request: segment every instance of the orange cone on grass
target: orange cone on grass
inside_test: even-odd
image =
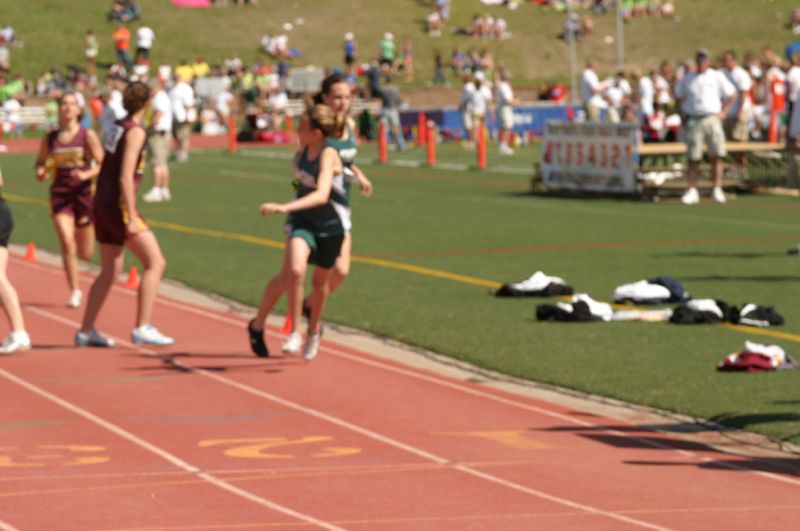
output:
[[[138,289],[140,283],[139,278],[138,270],[135,266],[131,266],[129,272],[128,277],[124,285],[126,288],[133,289]]]
[[[36,246],[34,242],[29,242],[27,246],[25,254],[24,259],[28,261],[35,262],[37,261]]]

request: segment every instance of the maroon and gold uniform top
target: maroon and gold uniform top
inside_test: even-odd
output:
[[[103,146],[105,154],[99,175],[95,197],[96,206],[104,205],[113,203],[118,204],[122,201],[121,194],[120,177],[123,158],[127,143],[127,137],[130,130],[142,126],[128,119],[117,121],[113,129],[109,130],[103,140]],[[143,147],[138,155],[134,177],[134,187],[137,192],[141,182],[143,173]]]
[[[51,210],[53,214],[64,214],[73,216],[78,227],[90,224],[93,218],[92,199],[92,180],[82,180],[70,175],[73,170],[88,170],[93,158],[88,139],[88,131],[81,126],[72,139],[66,142],[59,139],[59,131],[53,131],[47,135],[47,144],[52,167],[55,174],[50,189],[50,196]]]
[[[71,187],[77,185],[91,184],[90,181],[82,181],[69,175],[74,170],[84,170],[89,169],[92,155],[88,142],[86,129],[81,126],[71,140],[63,143],[59,138],[59,131],[53,131],[48,134],[47,141],[49,152],[54,164],[55,176],[53,187]]]
[[[96,236],[99,242],[119,245],[123,245],[127,237],[126,227],[130,219],[122,198],[120,181],[123,158],[127,144],[128,133],[133,129],[142,126],[128,119],[124,119],[117,122],[114,127],[107,132],[103,139],[103,145],[105,153],[96,188],[94,202]],[[143,175],[143,158],[144,144],[137,157],[136,168],[134,174],[134,194],[138,191]],[[142,230],[147,230],[147,226],[141,218],[137,217]]]

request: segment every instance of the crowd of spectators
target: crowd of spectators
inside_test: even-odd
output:
[[[635,18],[642,18],[651,16],[671,18],[675,16],[675,5],[674,0],[531,0],[536,4],[561,12],[566,12],[571,8],[575,10],[590,10],[599,15],[621,8],[624,20],[629,21]]]
[[[682,78],[695,69],[695,62],[687,61],[675,63],[666,60],[647,70],[620,71],[601,79],[593,62],[588,62],[581,76],[580,95],[586,118],[615,122],[623,120],[641,122],[646,140],[675,140],[682,121],[680,111],[676,103],[675,88]],[[730,111],[728,129],[729,135],[736,140],[765,140],[771,123],[774,98],[786,88],[789,101],[794,102],[800,93],[800,53],[792,55],[792,61],[787,61],[768,47],[759,53],[747,52],[741,58],[733,51],[726,51],[715,58],[711,66],[724,74],[737,90],[737,99]]]

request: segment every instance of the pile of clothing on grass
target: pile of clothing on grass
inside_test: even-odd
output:
[[[561,278],[549,275],[537,270],[531,277],[516,283],[503,284],[494,294],[498,297],[547,297],[560,296],[562,300],[554,304],[539,304],[536,308],[537,321],[580,322],[639,321],[654,322],[669,322],[675,324],[708,324],[727,323],[764,328],[783,325],[785,319],[771,306],[764,306],[754,303],[747,303],[737,306],[718,299],[693,299],[680,281],[667,275],[620,285],[614,291],[614,300],[616,307],[604,302],[597,301],[585,293],[574,294],[574,289]],[[744,350],[729,355],[716,366],[719,371],[744,371],[751,372],[800,368],[798,362],[777,345],[763,345],[746,340]],[[644,309],[635,307],[641,305],[661,305],[678,304],[672,308]],[[623,304],[632,306],[619,308]]]
[[[745,340],[744,350],[729,355],[716,366],[719,371],[756,372],[779,370],[789,370],[799,368],[800,364],[779,346],[775,345],[763,345]]]

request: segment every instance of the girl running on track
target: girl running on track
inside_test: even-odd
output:
[[[247,325],[251,347],[257,356],[266,357],[268,352],[263,336],[263,327],[268,315],[283,293],[287,291],[289,313],[292,317],[292,331],[283,342],[282,349],[284,353],[293,354],[300,351],[302,339],[296,327],[300,320],[305,276],[308,262],[316,265],[312,280],[315,295],[311,299],[311,314],[303,355],[306,360],[316,358],[322,333],[320,320],[328,294],[328,284],[332,269],[340,253],[345,233],[344,167],[336,149],[327,145],[327,139],[340,137],[345,126],[345,117],[323,104],[311,104],[301,117],[298,132],[301,147],[295,157],[295,178],[297,189],[295,200],[282,204],[267,202],[260,206],[260,214],[289,213],[286,227],[288,239],[281,271],[267,283],[256,317]]]
[[[150,324],[156,296],[166,263],[156,238],[137,211],[136,194],[141,181],[143,168],[142,158],[147,134],[141,124],[149,101],[150,91],[145,83],[135,82],[128,85],[123,94],[123,105],[128,114],[126,118],[119,120],[103,139],[105,157],[100,171],[94,204],[96,217],[96,235],[100,245],[101,271],[91,287],[81,329],[75,335],[76,346],[111,347],[115,342],[99,334],[94,327],[97,317],[114,282],[121,272],[123,265],[123,251],[126,246],[141,261],[143,269],[137,300],[136,326],[131,333],[133,343],[155,345],[172,345],[174,338],[165,336]]]
[[[66,92],[58,100],[58,129],[51,132],[42,139],[35,167],[36,177],[39,181],[47,180],[50,168],[55,174],[50,189],[50,201],[52,218],[60,243],[63,264],[70,292],[67,307],[76,308],[81,305],[82,295],[78,280],[78,259],[91,260],[94,250],[93,203],[92,181],[98,175],[104,154],[99,138],[94,131],[81,127],[79,123],[81,112],[75,93]]]
[[[3,178],[0,170],[0,302],[10,324],[11,332],[0,345],[0,354],[8,354],[20,351],[30,350],[31,346],[30,338],[26,331],[17,293],[7,277],[6,272],[9,256],[7,246],[13,227],[13,220],[11,212],[6,202],[2,196]]]
[[[349,274],[351,257],[352,243],[351,229],[352,225],[349,203],[350,188],[353,181],[358,183],[362,194],[366,197],[371,196],[373,190],[372,183],[354,163],[358,150],[355,122],[349,115],[352,102],[351,89],[345,78],[338,74],[332,74],[324,79],[321,85],[321,90],[315,97],[315,102],[327,105],[337,113],[344,114],[347,118],[346,126],[340,135],[328,138],[328,145],[332,147],[337,151],[344,166],[345,180],[345,205],[347,209],[345,221],[345,236],[340,253],[330,277],[328,286],[329,294],[334,292],[344,281]],[[310,306],[304,301],[304,313],[309,317]]]

